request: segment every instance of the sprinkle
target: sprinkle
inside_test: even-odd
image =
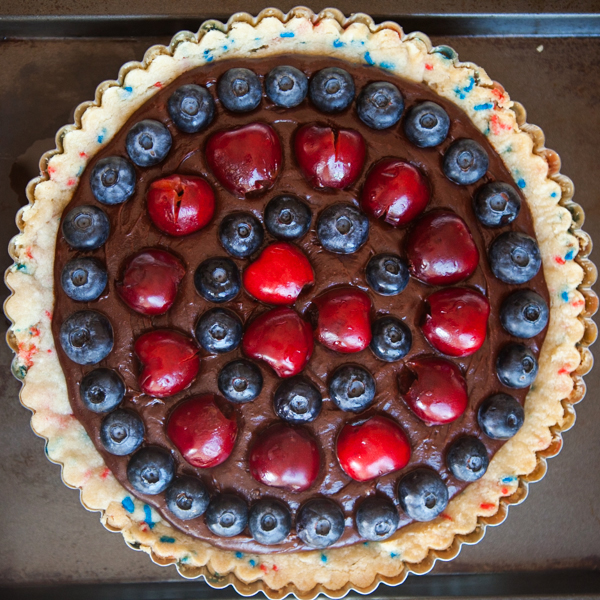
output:
[[[559,375],[569,374],[571,372],[569,368],[567,366],[563,366],[558,372]]]
[[[153,528],[155,524],[152,520],[151,508],[148,505],[144,505],[145,522],[150,528],[151,529]]]
[[[363,544],[364,546],[368,546],[370,544],[368,542],[364,542]]]
[[[67,182],[67,186],[71,187],[75,185],[76,183],[76,179],[73,178],[69,178]]]
[[[97,138],[97,140],[98,144],[102,144],[107,131],[105,128],[102,128],[100,133]]]
[[[572,303],[572,306],[576,308],[579,308],[585,305],[585,300],[579,298]]]
[[[160,542],[167,543],[175,543],[175,538],[167,536],[161,536],[160,541]]]
[[[238,551],[238,552],[235,553],[236,558],[240,559],[243,558],[243,553]]]
[[[513,126],[509,123],[504,123],[500,121],[498,114],[494,113],[490,119],[491,128],[494,135],[499,135],[502,130],[511,130]]]
[[[126,496],[122,501],[122,505],[125,510],[130,513],[134,512],[135,508],[134,504],[132,500],[129,496]]]
[[[321,554],[321,561],[324,563],[326,563],[328,559],[327,560],[327,556],[325,554]]]
[[[425,69],[429,71],[432,71],[434,67],[433,68],[433,64],[427,63],[425,65]]]
[[[563,291],[561,294],[561,298],[564,302],[568,302],[569,300],[569,295],[567,291]]]
[[[87,158],[87,154],[86,153],[82,151],[83,152],[79,152],[79,157],[83,159],[86,159]]]
[[[474,77],[470,77],[469,79],[469,83],[466,87],[461,88],[457,86],[454,91],[457,96],[461,99],[465,99],[467,94],[471,92],[473,90],[475,83]]]
[[[280,35],[281,38],[291,38],[295,37],[295,34],[292,32],[282,32]]]
[[[386,62],[381,62],[379,67],[390,70],[394,68],[396,66],[392,63]]]
[[[334,40],[333,43],[333,47],[337,48],[342,47],[346,44],[338,38],[339,39]]]
[[[555,262],[559,264],[560,265],[564,265],[566,262],[567,261],[563,258],[559,256],[555,256],[554,258]]]
[[[81,176],[81,175],[83,172],[83,166],[80,166],[78,170],[76,176],[77,177]]]
[[[45,313],[46,317],[50,320],[52,320],[52,313],[50,311],[46,310]]]
[[[574,249],[570,249],[568,253],[565,256],[565,260],[571,260],[573,259],[575,255],[575,251]]]
[[[526,183],[524,179],[522,178],[521,178],[517,181],[517,185],[522,189],[526,187]]]
[[[27,247],[25,251],[25,254],[28,259],[33,260],[33,256],[32,254],[31,247]]]
[[[183,563],[187,563],[190,559],[190,557],[191,556],[187,555],[182,558],[181,557],[181,562]]]
[[[505,96],[505,93],[501,90],[498,88],[494,88],[491,90],[493,95],[497,97],[499,100],[503,100]]]
[[[501,487],[501,492],[503,495],[507,495],[509,492],[508,488],[504,487],[502,489]]]
[[[213,56],[211,54],[212,50],[210,49],[205,49],[203,53],[205,58],[207,62],[211,62],[213,60]]]
[[[134,89],[130,86],[126,86],[122,89],[128,93],[131,93],[133,90]]]
[[[273,571],[278,571],[278,569],[277,565],[274,564],[272,567]]]
[[[266,573],[268,571],[268,567],[266,565],[262,564],[260,564],[259,567],[262,571]]]
[[[511,483],[515,481],[516,481],[516,477],[512,476],[506,476],[508,477],[504,477],[502,480],[503,483]]]
[[[159,89],[162,89],[163,85],[160,81],[154,84],[154,88],[155,87]]]
[[[227,51],[228,50],[228,46],[227,45],[223,45],[222,48],[223,51]]]
[[[365,61],[370,65],[374,65],[375,63],[370,55],[369,51],[365,52],[364,57]]]
[[[482,510],[491,510],[495,508],[495,504],[491,503],[483,503],[479,505]]]
[[[494,107],[493,103],[482,103],[484,104],[479,104],[474,106],[473,108],[475,111],[479,111],[491,109]]]
[[[445,519],[450,520],[448,521],[453,521],[452,517],[446,513],[442,513],[441,516]]]
[[[56,172],[56,168],[52,166],[48,166],[47,168],[48,172],[51,176]]]
[[[256,561],[253,559],[251,559],[248,561],[251,566],[252,567],[256,567]]]
[[[21,271],[25,273],[29,272],[28,271],[27,265],[23,263],[17,263],[16,266],[17,271]]]
[[[390,554],[391,558],[395,558],[399,556],[399,554],[395,552],[391,552]]]
[[[102,479],[106,479],[109,475],[111,472],[109,468],[107,466],[103,471],[100,476]]]
[[[557,192],[553,192],[549,195],[553,198],[559,197],[558,196]]]

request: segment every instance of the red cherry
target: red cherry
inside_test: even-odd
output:
[[[359,481],[367,481],[398,470],[404,468],[410,460],[411,451],[409,442],[405,434],[398,424],[387,418],[380,416],[375,416],[367,420],[346,424],[340,433],[337,440],[337,457],[341,467],[352,479]]]
[[[318,475],[320,464],[319,450],[315,441],[304,429],[294,428],[285,424],[276,424],[265,431],[251,449],[249,456],[250,473],[256,480],[268,486],[280,488],[295,492],[301,492],[311,488]]]
[[[372,335],[370,318],[371,300],[365,292],[355,288],[337,288],[329,291],[314,300],[319,310],[316,334],[319,342],[331,350],[346,353],[358,352],[366,348],[370,343]]]
[[[127,259],[122,281],[116,284],[116,289],[123,300],[130,308],[144,315],[152,316],[165,313],[172,305],[175,299],[179,284],[185,274],[185,268],[178,258],[166,251],[158,249],[148,249],[139,252]]]
[[[452,422],[463,414],[468,404],[468,400],[466,383],[458,367],[446,359],[434,357],[416,358],[404,364],[408,367],[400,374],[400,391],[409,408],[422,420],[428,425],[437,425]]]
[[[342,129],[336,130],[330,127],[314,125],[305,125],[297,132],[294,142],[295,154],[301,170],[304,176],[314,188],[326,188],[343,189],[355,182],[362,170],[365,161],[366,151],[365,141],[359,132],[349,129]]]
[[[420,219],[407,238],[406,249],[411,274],[419,280],[432,285],[450,285],[461,281],[473,274],[479,262],[479,253],[468,227],[460,217],[448,210],[432,210]]]
[[[295,246],[286,242],[278,242],[272,244],[264,249],[258,259],[247,267],[243,275],[243,284],[245,288],[252,296],[265,303],[277,305],[292,305],[302,290],[304,286],[314,283],[314,272],[307,258],[302,251]]]
[[[149,216],[158,229],[172,236],[182,236],[190,234],[206,226],[213,217],[215,206],[215,199],[213,190],[205,180],[199,177],[175,174],[152,182],[147,193],[147,205]]]
[[[313,340],[311,326],[305,321],[292,309],[285,307],[280,307],[269,311],[256,318],[247,328],[242,341],[243,350],[246,355],[255,359],[262,359],[274,369],[278,376],[283,378],[294,376],[302,371],[310,359],[313,349]]]
[[[397,227],[409,223],[425,209],[430,199],[430,187],[424,174],[418,169],[412,165],[397,159],[389,158],[380,161],[370,169],[364,185],[361,197],[361,205],[365,213],[376,218],[383,218],[385,222]]]
[[[218,180],[227,190],[241,198],[259,195],[267,191],[273,187],[282,163],[282,152],[279,138],[272,127],[264,123],[252,123],[247,125],[215,133],[209,138],[206,148],[206,158],[209,165]]]
[[[134,350],[142,364],[142,370],[138,378],[139,385],[143,393],[160,398],[171,396],[181,391],[190,385],[197,375],[200,367],[200,360],[198,356],[198,349],[191,339],[175,331],[163,329],[164,330],[154,330],[140,336],[135,342]]]
[[[426,300],[429,310],[422,325],[423,333],[431,345],[436,349],[445,354],[456,357],[461,357],[473,354],[483,345],[486,336],[487,322],[490,311],[489,303],[486,297],[477,291],[465,288],[451,288],[439,290],[430,295]]]

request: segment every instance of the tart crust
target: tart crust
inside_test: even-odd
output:
[[[129,546],[147,552],[158,565],[175,564],[183,577],[203,577],[214,587],[233,585],[240,594],[262,591],[272,599],[293,593],[300,598],[313,598],[320,593],[339,598],[352,589],[367,594],[381,582],[399,585],[409,573],[426,573],[436,561],[454,559],[463,543],[474,544],[482,538],[486,526],[503,522],[509,506],[526,498],[528,483],[544,476],[547,458],[556,454],[562,445],[561,433],[572,426],[575,416],[572,405],[582,399],[586,389],[581,376],[590,370],[593,361],[588,348],[598,333],[591,319],[599,301],[590,288],[596,278],[596,268],[587,258],[592,246],[588,235],[581,231],[584,211],[572,201],[573,183],[560,173],[559,156],[545,148],[542,130],[525,122],[525,111],[477,65],[459,62],[453,50],[445,46],[433,47],[424,33],[405,34],[395,22],[376,25],[368,15],[357,14],[348,19],[332,8],[317,14],[303,7],[284,13],[268,8],[255,17],[239,12],[225,24],[207,20],[197,33],[179,32],[168,46],[152,46],[141,63],[127,63],[121,68],[118,80],[104,82],[97,88],[95,101],[81,104],[75,112],[75,124],[61,128],[56,137],[57,148],[41,157],[41,176],[31,181],[27,190],[29,205],[20,210],[16,221],[21,231],[11,242],[10,253],[15,262],[4,277],[12,293],[4,308],[12,322],[7,341],[16,354],[12,371],[23,383],[20,402],[33,411],[32,428],[47,441],[48,458],[61,465],[64,484],[81,490],[81,501],[87,509],[102,512],[101,522],[111,531],[121,531]],[[452,500],[443,515],[431,522],[407,525],[387,541],[327,550],[255,556],[220,550],[174,529],[153,510],[128,494],[112,475],[79,422],[72,415],[64,376],[55,350],[51,327],[54,300],[53,279],[54,248],[61,215],[75,192],[80,176],[91,157],[111,139],[133,113],[158,90],[186,71],[218,59],[274,56],[287,53],[328,56],[359,64],[372,64],[412,81],[422,83],[463,109],[500,155],[524,195],[532,214],[550,297],[550,324],[539,358],[539,374],[526,399],[524,426],[493,458],[485,475]]]

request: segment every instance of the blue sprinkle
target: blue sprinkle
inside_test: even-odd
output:
[[[107,132],[105,128],[102,128],[100,133],[97,138],[98,144],[100,144],[102,143]]]
[[[171,537],[165,536],[161,536],[160,541],[160,542],[167,543],[175,543],[176,539]]]
[[[456,87],[454,91],[455,93],[461,100],[466,98],[466,96],[463,92],[459,87]]]
[[[83,170],[83,167],[80,167],[77,172],[76,177],[78,177],[82,174]]]
[[[282,32],[280,35],[281,38],[291,38],[295,37],[295,34],[292,32]]]
[[[575,254],[575,250],[573,249],[571,249],[565,256],[565,260],[571,260],[574,258]]]
[[[470,78],[470,83],[464,88],[463,88],[466,93],[468,93],[472,91],[474,87],[475,83],[475,81],[473,77]]]
[[[27,273],[28,269],[27,270],[27,265],[23,263],[18,263],[16,266],[17,271],[21,271]]]
[[[333,47],[337,48],[345,46],[345,43],[339,39],[337,39],[333,41]]]
[[[122,505],[127,512],[132,513],[134,512],[135,508],[134,504],[131,498],[127,496],[122,501]]]
[[[381,68],[387,69],[389,70],[394,69],[395,65],[393,63],[385,62],[381,62],[380,65]]]
[[[505,149],[505,153],[511,153],[513,151],[512,146],[509,146]]]
[[[321,554],[321,561],[325,563],[328,560],[326,555],[325,554]]]
[[[152,520],[151,510],[150,506],[146,505],[144,505],[145,522],[150,528],[151,529],[153,528],[155,524]]]
[[[549,195],[553,198],[556,198],[558,196],[557,192],[553,192]]]
[[[211,62],[213,60],[213,56],[211,55],[211,51],[213,51],[209,49],[205,49],[203,53],[205,58],[207,62]]]
[[[473,77],[472,76],[469,80],[469,84],[463,88],[457,87],[456,87],[454,91],[455,93],[461,100],[466,98],[466,95],[472,91],[474,87],[475,83],[475,81]]]
[[[243,553],[238,551],[238,552],[235,553],[236,558],[241,559],[243,557]]]
[[[517,185],[522,189],[526,187],[526,183],[524,179],[523,180],[522,178],[517,181]]]
[[[254,567],[256,566],[256,561],[253,559],[251,559],[248,561],[251,566]]]
[[[400,555],[399,554],[394,552],[393,552],[390,553],[391,558],[395,558]]]
[[[254,40],[256,41],[258,41],[262,38],[258,37],[255,37]]]
[[[127,93],[131,93],[133,90],[134,89],[130,86],[127,86],[123,88]]]
[[[567,291],[563,291],[561,294],[561,297],[564,302],[568,302],[569,300],[569,295]]]
[[[364,542],[363,544],[364,546],[368,546],[369,543],[368,542]]]
[[[476,105],[472,108],[476,111],[479,111],[491,109],[494,107],[493,103],[484,103],[482,104]]]
[[[227,45],[223,45],[222,48],[225,52],[226,51],[228,50],[228,46]]]
[[[502,479],[503,484],[504,483],[511,483],[515,481],[516,479],[517,478],[512,476],[508,476]]]
[[[490,129],[489,125],[488,125],[484,133],[485,136],[489,136],[490,134]]]
[[[365,61],[370,65],[374,65],[375,63],[370,55],[369,51],[365,52],[364,57]]]
[[[181,560],[182,563],[187,563],[189,561],[190,557],[188,556],[184,556]]]

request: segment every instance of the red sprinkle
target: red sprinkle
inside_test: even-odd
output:
[[[103,479],[106,479],[110,473],[110,470],[107,466],[103,471],[101,475],[102,480]]]
[[[491,503],[482,503],[481,505],[480,503],[480,508],[487,511],[495,508],[495,504]]]
[[[453,520],[451,516],[445,513],[441,513],[441,517],[442,517],[448,520],[453,521]]]
[[[69,178],[67,182],[68,187],[69,186],[72,186],[76,184],[76,179],[72,178]]]
[[[162,89],[163,85],[161,82],[156,82],[154,85],[154,87],[159,88],[157,89]]]
[[[88,157],[87,153],[82,151],[83,152],[79,152],[79,156],[84,159],[86,159]]]
[[[31,250],[31,247],[27,247],[27,250],[26,248],[25,253],[26,257],[32,260],[33,258]]]
[[[433,65],[429,63],[426,63],[425,65],[425,69],[430,71],[433,70]]]
[[[566,262],[564,258],[560,256],[555,256],[554,258],[555,262],[556,262],[560,265],[564,265]]]
[[[33,345],[28,346],[24,342],[20,342],[18,346],[19,355],[25,363],[28,368],[32,366],[33,362],[33,358],[38,351],[37,347]]]
[[[266,573],[268,571],[268,567],[266,565],[262,564],[259,566],[262,571]]]
[[[490,120],[492,132],[496,135],[500,134],[501,130],[511,130],[513,126],[509,123],[505,123],[501,122],[497,114],[493,114]]]
[[[273,571],[277,571],[278,569],[277,565],[274,564],[272,567]]]
[[[585,305],[585,300],[581,299],[577,299],[571,304],[576,308],[578,308]]]
[[[568,374],[571,372],[566,366],[563,366],[558,372],[559,375]]]
[[[49,165],[47,168],[48,172],[51,176],[56,172],[56,168],[52,166]]]
[[[502,487],[504,488],[501,488],[501,492],[503,495],[507,495],[509,492],[509,491],[506,487]]]
[[[40,331],[36,326],[32,326],[30,329],[31,334],[35,337],[40,336]]]
[[[492,94],[496,96],[499,100],[503,100],[505,96],[505,93],[501,90],[498,88],[493,88],[492,90]]]
[[[144,521],[140,526],[141,531],[146,532],[149,530],[148,526]]]
[[[48,319],[51,320],[52,320],[52,313],[50,311],[46,310],[45,309],[45,314]]]

